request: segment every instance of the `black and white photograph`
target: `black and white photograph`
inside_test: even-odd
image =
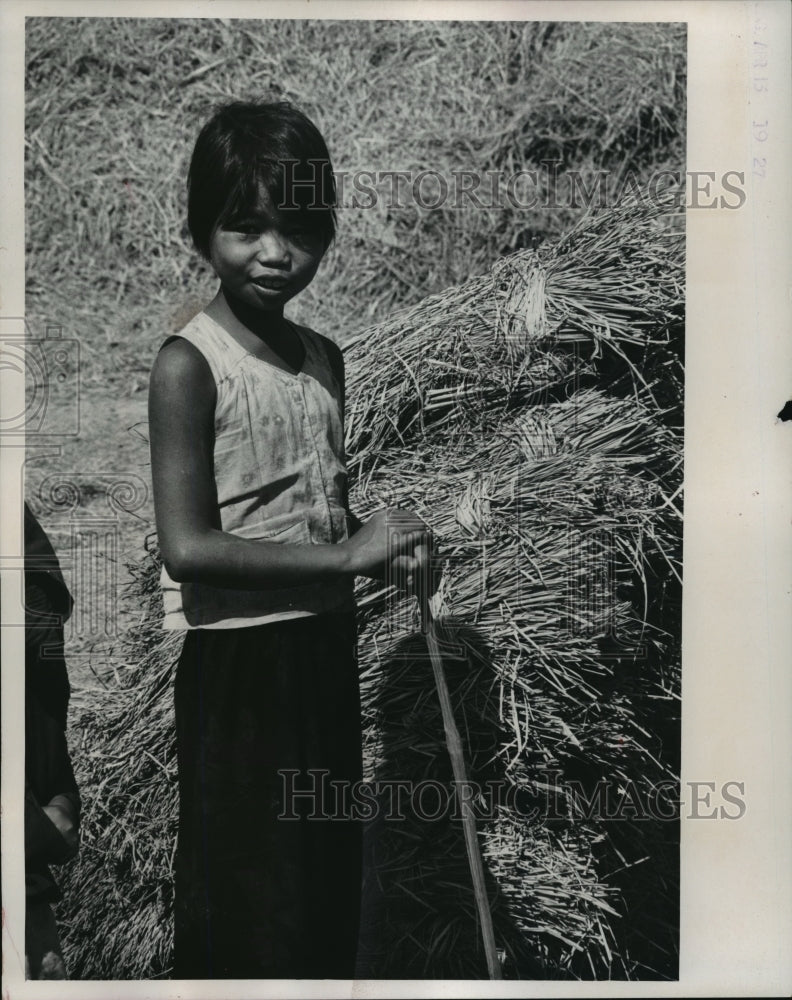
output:
[[[762,63],[789,17],[778,4],[720,4],[735,46],[754,32],[739,78],[751,93],[731,159],[702,149],[701,96],[706,90],[695,4],[433,5],[431,14],[319,2],[274,16],[266,4],[157,5],[21,4],[24,76],[9,126],[18,133],[19,203],[5,195],[2,220],[21,219],[15,289],[0,308],[3,384],[4,522],[3,814],[16,817],[17,841],[3,830],[4,958],[11,996],[35,997],[33,980],[146,985],[166,996],[288,995],[346,996],[355,982],[374,997],[410,984],[518,996],[539,982],[561,997],[587,985],[680,990],[697,957],[684,938],[693,857],[730,857],[727,839],[762,830],[772,843],[789,811],[789,781],[771,804],[750,771],[775,787],[785,776],[731,748],[790,743],[779,722],[790,682],[778,672],[784,593],[769,586],[790,537],[774,533],[761,504],[782,513],[789,386],[756,407],[731,386],[778,378],[785,349],[760,338],[744,381],[733,329],[699,335],[714,282],[760,317],[790,306],[760,298],[776,279],[751,263],[740,289],[716,264],[729,240],[747,240],[778,190],[784,120],[766,113]],[[789,849],[779,854],[760,926],[789,927]],[[760,992],[782,996],[789,966],[766,933],[769,960]],[[754,738],[728,727],[730,696],[767,727]],[[730,455],[718,414],[745,427]],[[753,615],[746,630],[729,623],[729,602]],[[750,948],[734,975],[747,997]],[[745,581],[719,576],[725,553]],[[700,238],[716,246],[703,273]],[[732,107],[726,93],[708,128]],[[747,873],[732,888],[752,897]]]

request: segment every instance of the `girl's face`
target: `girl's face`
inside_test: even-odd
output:
[[[306,229],[303,220],[297,213],[279,212],[263,191],[257,204],[251,211],[236,216],[216,227],[211,239],[209,260],[227,295],[255,310],[280,313],[286,303],[308,285],[313,278],[325,252],[323,237]]]

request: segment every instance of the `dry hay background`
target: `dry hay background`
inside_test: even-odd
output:
[[[340,342],[386,318],[394,307],[409,304],[489,270],[494,260],[542,236],[562,234],[583,212],[582,199],[570,206],[564,178],[574,169],[589,183],[602,170],[612,193],[629,177],[684,168],[685,26],[665,24],[310,21],[226,21],[102,18],[29,18],[27,31],[26,174],[28,211],[28,318],[58,321],[81,337],[87,381],[116,382],[122,392],[146,383],[151,359],[164,334],[202,306],[213,284],[206,267],[191,249],[184,224],[186,164],[198,129],[216,104],[232,99],[281,98],[293,100],[313,117],[326,137],[337,172],[405,170],[500,172],[505,177],[534,168],[542,181],[552,160],[559,174],[558,207],[523,209],[446,204],[436,210],[388,204],[386,181],[373,208],[342,209],[339,241],[312,284],[295,303],[295,315]]]
[[[678,774],[682,304],[682,237],[665,213],[630,207],[577,226],[581,207],[539,210],[386,208],[382,200],[374,210],[342,210],[340,241],[294,314],[349,345],[348,432],[354,504],[362,514],[386,501],[416,505],[436,529],[448,561],[448,642],[463,653],[449,664],[450,680],[473,779],[518,789],[528,820],[507,801],[479,825],[505,972],[510,977],[674,978],[677,970],[678,825],[628,819],[569,818],[571,787],[590,797],[601,784],[644,792]],[[52,317],[81,332],[88,384],[114,384],[125,393],[144,383],[157,343],[206,297],[212,282],[185,242],[181,180],[191,140],[211,105],[231,97],[272,96],[294,98],[324,130],[338,169],[518,170],[555,158],[561,171],[608,171],[607,186],[684,163],[684,28],[666,25],[245,22],[31,19],[28,30],[27,173],[30,317]],[[139,619],[123,638],[122,662],[101,700],[74,723],[74,755],[85,800],[83,847],[78,861],[64,871],[65,900],[60,912],[74,978],[144,978],[168,975],[176,787],[170,688],[178,637],[162,638],[154,549],[133,567],[128,610]],[[458,824],[409,822],[374,829],[360,973],[373,976],[481,977],[484,971]],[[407,601],[388,611],[383,591],[361,586],[361,648],[368,777],[449,778],[426,652]],[[562,804],[556,819],[541,813],[548,796]],[[553,238],[533,252],[534,238]]]

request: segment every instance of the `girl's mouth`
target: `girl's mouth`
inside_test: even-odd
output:
[[[288,284],[288,280],[286,277],[276,276],[271,277],[261,277],[252,279],[254,284],[258,287],[270,290],[279,290],[284,288]]]

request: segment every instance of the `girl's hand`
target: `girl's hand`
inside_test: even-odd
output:
[[[385,508],[373,514],[352,537],[343,543],[347,548],[350,556],[350,566],[355,575],[361,575],[407,587],[414,586],[419,580],[418,574],[427,571],[431,553],[432,530],[415,513],[398,508]]]
[[[428,541],[423,542],[414,548],[412,555],[399,555],[390,563],[385,580],[412,594],[430,596],[436,588],[436,583],[430,576],[433,570],[432,559],[433,538],[430,536]]]

